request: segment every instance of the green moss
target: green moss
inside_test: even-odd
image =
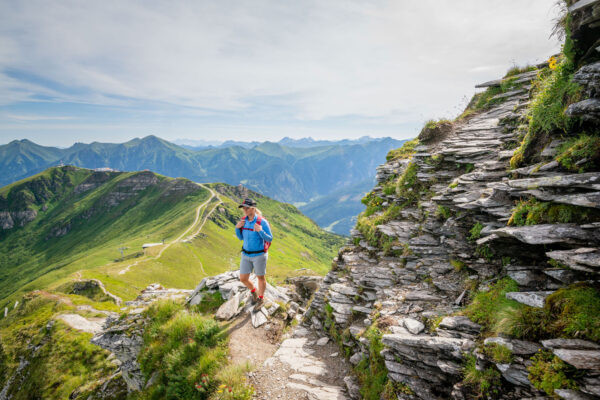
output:
[[[419,143],[417,137],[415,139],[405,142],[401,148],[392,150],[388,152],[386,156],[386,160],[389,161],[397,159],[404,159],[411,158],[415,151],[414,149]]]
[[[559,147],[556,159],[563,167],[570,171],[581,173],[593,170],[598,170],[600,167],[600,137],[589,135],[583,133],[576,137],[571,139],[564,143]]]
[[[548,202],[541,202],[533,198],[526,200],[520,200],[515,207],[507,225],[521,226],[547,223],[579,223],[600,221],[600,212],[595,209],[571,205]]]
[[[467,237],[468,240],[473,241],[478,240],[481,236],[481,232],[484,227],[484,225],[479,222],[478,222],[470,229],[469,233],[471,234]]]
[[[499,393],[501,384],[501,373],[493,366],[479,371],[476,366],[476,358],[472,355],[467,355],[465,365],[463,371],[463,382],[473,389],[476,398],[489,398],[490,395],[494,397]]]
[[[485,355],[491,358],[494,362],[499,363],[507,364],[512,362],[514,357],[511,350],[507,347],[503,345],[496,343],[490,343],[486,345],[485,344],[483,350]]]
[[[554,393],[555,389],[572,389],[577,390],[578,386],[575,381],[575,378],[581,375],[575,368],[569,365],[553,355],[551,351],[547,350],[541,350],[531,358],[532,364],[528,369],[529,372],[528,377],[530,381],[537,389],[542,390],[551,396],[557,397]]]
[[[528,130],[520,146],[514,153],[510,162],[512,169],[526,164],[543,146],[547,141],[547,135],[559,133],[563,134],[571,132],[580,121],[576,118],[569,118],[564,113],[567,107],[581,98],[581,92],[579,86],[571,80],[574,72],[574,64],[564,57],[554,70],[545,70],[533,84],[535,94],[531,102]]]

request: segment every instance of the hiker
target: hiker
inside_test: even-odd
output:
[[[266,281],[265,277],[266,271],[267,253],[272,237],[271,229],[267,220],[262,217],[262,213],[256,207],[256,202],[251,199],[247,198],[238,207],[243,208],[244,216],[236,225],[236,234],[239,240],[243,240],[240,267],[240,280],[251,292],[254,306],[253,311],[260,310],[264,302],[263,298],[266,287]],[[258,290],[249,279],[250,274],[253,270],[258,280]]]

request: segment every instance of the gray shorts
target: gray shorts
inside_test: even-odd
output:
[[[240,274],[250,274],[254,270],[255,275],[260,276],[264,276],[266,273],[266,264],[268,256],[268,252],[254,257],[249,257],[243,253],[241,254],[240,269]]]

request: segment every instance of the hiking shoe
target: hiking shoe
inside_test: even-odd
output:
[[[260,310],[263,307],[264,303],[264,299],[260,298],[258,298],[253,309],[254,312],[256,312]]]
[[[255,304],[258,300],[258,295],[256,291],[255,292],[251,292],[251,304]]]

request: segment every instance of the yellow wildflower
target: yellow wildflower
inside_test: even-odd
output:
[[[556,69],[557,65],[557,59],[553,56],[548,60],[549,68],[553,70]]]
[[[228,387],[224,384],[222,384],[218,387],[221,389],[226,388],[224,387]]]

